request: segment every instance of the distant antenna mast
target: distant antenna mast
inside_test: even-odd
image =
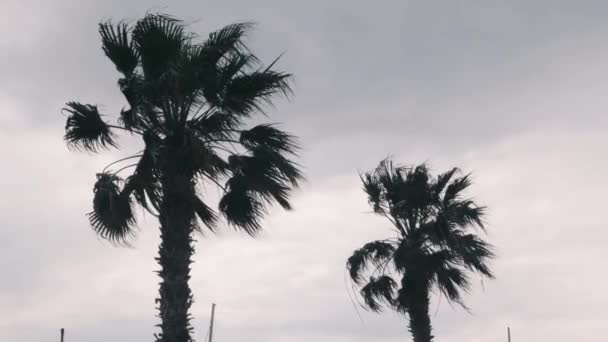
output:
[[[64,338],[65,332],[64,328],[61,328],[60,331],[60,341],[63,342],[64,342]]]
[[[507,327],[508,342],[511,342],[511,334],[510,327]]]
[[[209,333],[209,340],[207,341],[212,342],[213,340],[213,335],[214,317],[216,304],[214,303],[212,303],[211,315]]]

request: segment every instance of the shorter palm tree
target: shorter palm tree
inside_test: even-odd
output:
[[[346,263],[351,279],[358,285],[366,307],[378,313],[385,306],[409,317],[409,328],[415,342],[429,342],[433,340],[429,310],[431,292],[436,290],[450,301],[464,306],[461,293],[470,291],[469,273],[473,272],[489,278],[494,278],[487,263],[493,257],[492,246],[479,237],[475,229],[485,230],[483,220],[485,209],[461,194],[472,184],[470,175],[457,176],[459,170],[455,168],[433,178],[425,164],[414,167],[396,166],[390,159],[386,159],[373,171],[361,176],[368,200],[375,213],[391,221],[396,237],[370,242],[354,252]]]

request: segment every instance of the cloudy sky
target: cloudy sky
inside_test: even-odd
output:
[[[151,217],[142,222],[140,236],[132,249],[115,248],[97,238],[89,228],[84,214],[89,210],[95,173],[122,153],[112,152],[97,156],[69,152],[62,141],[64,119],[59,110],[67,100],[99,103],[107,113],[116,113],[125,105],[116,85],[118,74],[101,52],[96,23],[104,19],[137,19],[149,9],[167,12],[193,23],[192,29],[201,35],[234,21],[253,20],[260,23],[249,44],[266,61],[285,51],[280,67],[295,74],[295,99],[279,103],[271,118],[301,138],[308,181],[295,196],[295,212],[274,211],[266,222],[266,232],[255,240],[224,229],[220,234],[199,239],[191,284],[197,300],[193,308],[197,340],[204,341],[211,302],[217,303],[216,341],[287,342],[408,341],[406,321],[392,314],[377,315],[353,307],[343,265],[353,249],[370,240],[388,237],[389,229],[385,221],[370,215],[356,172],[370,169],[389,153],[404,164],[427,161],[435,172],[455,165],[474,173],[476,182],[470,193],[490,208],[488,239],[498,247],[499,257],[493,264],[498,279],[478,284],[468,300],[472,315],[435,299],[432,310],[437,340],[445,342],[468,341],[505,342],[507,325],[512,326],[514,341],[607,340],[608,285],[605,217],[608,131],[608,3],[604,1],[497,1],[370,1],[125,0],[1,0],[0,7],[0,154],[2,158],[0,209],[0,340],[28,342],[58,341],[58,328],[67,328],[67,342],[152,341],[156,284],[154,257],[158,242],[158,228]]]

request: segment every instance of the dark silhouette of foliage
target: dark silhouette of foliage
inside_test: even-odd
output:
[[[409,326],[415,342],[429,342],[433,340],[429,310],[430,295],[437,290],[450,301],[464,306],[462,295],[470,290],[470,273],[474,272],[489,278],[494,278],[487,263],[493,257],[492,246],[479,237],[478,232],[485,230],[483,220],[485,208],[476,204],[473,200],[463,197],[463,192],[472,184],[470,175],[459,175],[459,170],[455,168],[433,178],[425,164],[414,167],[396,166],[389,158],[382,161],[374,171],[361,175],[364,190],[374,212],[390,221],[396,236],[390,239],[370,242],[354,252],[346,264],[351,278],[360,288],[360,293],[368,309],[377,312],[386,307],[409,316]]]
[[[70,147],[96,152],[102,149],[117,147],[116,132],[121,131],[141,137],[144,145],[142,153],[121,159],[111,164],[98,174],[94,189],[93,211],[89,215],[92,227],[100,236],[116,244],[127,244],[135,235],[136,218],[134,205],[138,204],[159,219],[161,234],[158,261],[161,267],[159,274],[161,281],[158,303],[161,332],[156,339],[163,342],[192,342],[189,310],[192,298],[188,283],[192,252],[193,232],[214,231],[221,215],[234,227],[254,236],[262,227],[261,221],[269,206],[276,202],[285,209],[291,209],[290,194],[303,177],[298,165],[290,159],[296,155],[298,148],[295,138],[269,123],[247,128],[248,120],[263,111],[277,95],[286,96],[292,94],[289,86],[290,74],[274,70],[275,61],[267,67],[262,67],[258,59],[245,45],[244,39],[252,27],[252,23],[234,23],[210,34],[206,40],[199,42],[196,35],[188,33],[183,22],[164,14],[149,14],[133,24],[104,22],[99,25],[103,51],[123,76],[117,82],[129,106],[120,112],[116,124],[108,124],[95,105],[69,101],[64,109],[68,114],[65,139]],[[216,212],[203,198],[200,189],[202,184],[219,188],[222,193]],[[133,171],[129,176],[121,177],[128,169]]]

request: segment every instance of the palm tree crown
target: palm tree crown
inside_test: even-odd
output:
[[[459,170],[455,168],[434,178],[424,164],[414,167],[396,166],[388,159],[381,162],[375,170],[361,176],[364,189],[375,214],[381,215],[390,221],[396,236],[388,239],[370,242],[354,252],[347,262],[347,268],[353,281],[358,285],[366,307],[374,311],[387,307],[410,316],[410,328],[416,341],[431,341],[430,322],[425,322],[428,318],[428,302],[430,293],[436,289],[451,301],[464,305],[462,301],[462,294],[470,289],[469,272],[476,272],[486,277],[493,277],[487,263],[493,256],[492,247],[480,238],[474,228],[485,230],[483,220],[485,208],[477,205],[473,200],[463,197],[463,193],[471,184],[470,174],[458,177]]]
[[[289,74],[273,70],[274,63],[265,68],[258,67],[259,61],[245,46],[243,40],[252,24],[240,23],[230,25],[210,34],[206,41],[198,43],[196,36],[185,32],[183,23],[167,15],[149,14],[132,25],[106,22],[99,25],[103,51],[123,76],[117,82],[130,108],[122,110],[115,125],[107,123],[95,105],[69,102],[64,109],[68,114],[65,139],[70,147],[92,151],[117,146],[116,133],[120,130],[141,136],[145,146],[141,153],[119,160],[97,175],[93,209],[89,216],[92,226],[101,236],[117,243],[125,242],[133,235],[135,220],[133,204],[137,203],[156,216],[163,196],[162,179],[169,170],[197,183],[208,181],[222,189],[223,194],[219,202],[219,210],[230,224],[252,234],[260,230],[260,220],[271,202],[276,202],[287,210],[291,208],[288,198],[291,190],[302,178],[299,167],[287,157],[296,153],[298,148],[293,137],[270,124],[262,124],[248,129],[244,128],[247,120],[264,108],[275,94],[290,95]],[[202,201],[194,186],[181,191],[182,201],[195,212],[204,226],[214,229],[219,214]],[[125,178],[118,173],[133,167],[133,173]]]

